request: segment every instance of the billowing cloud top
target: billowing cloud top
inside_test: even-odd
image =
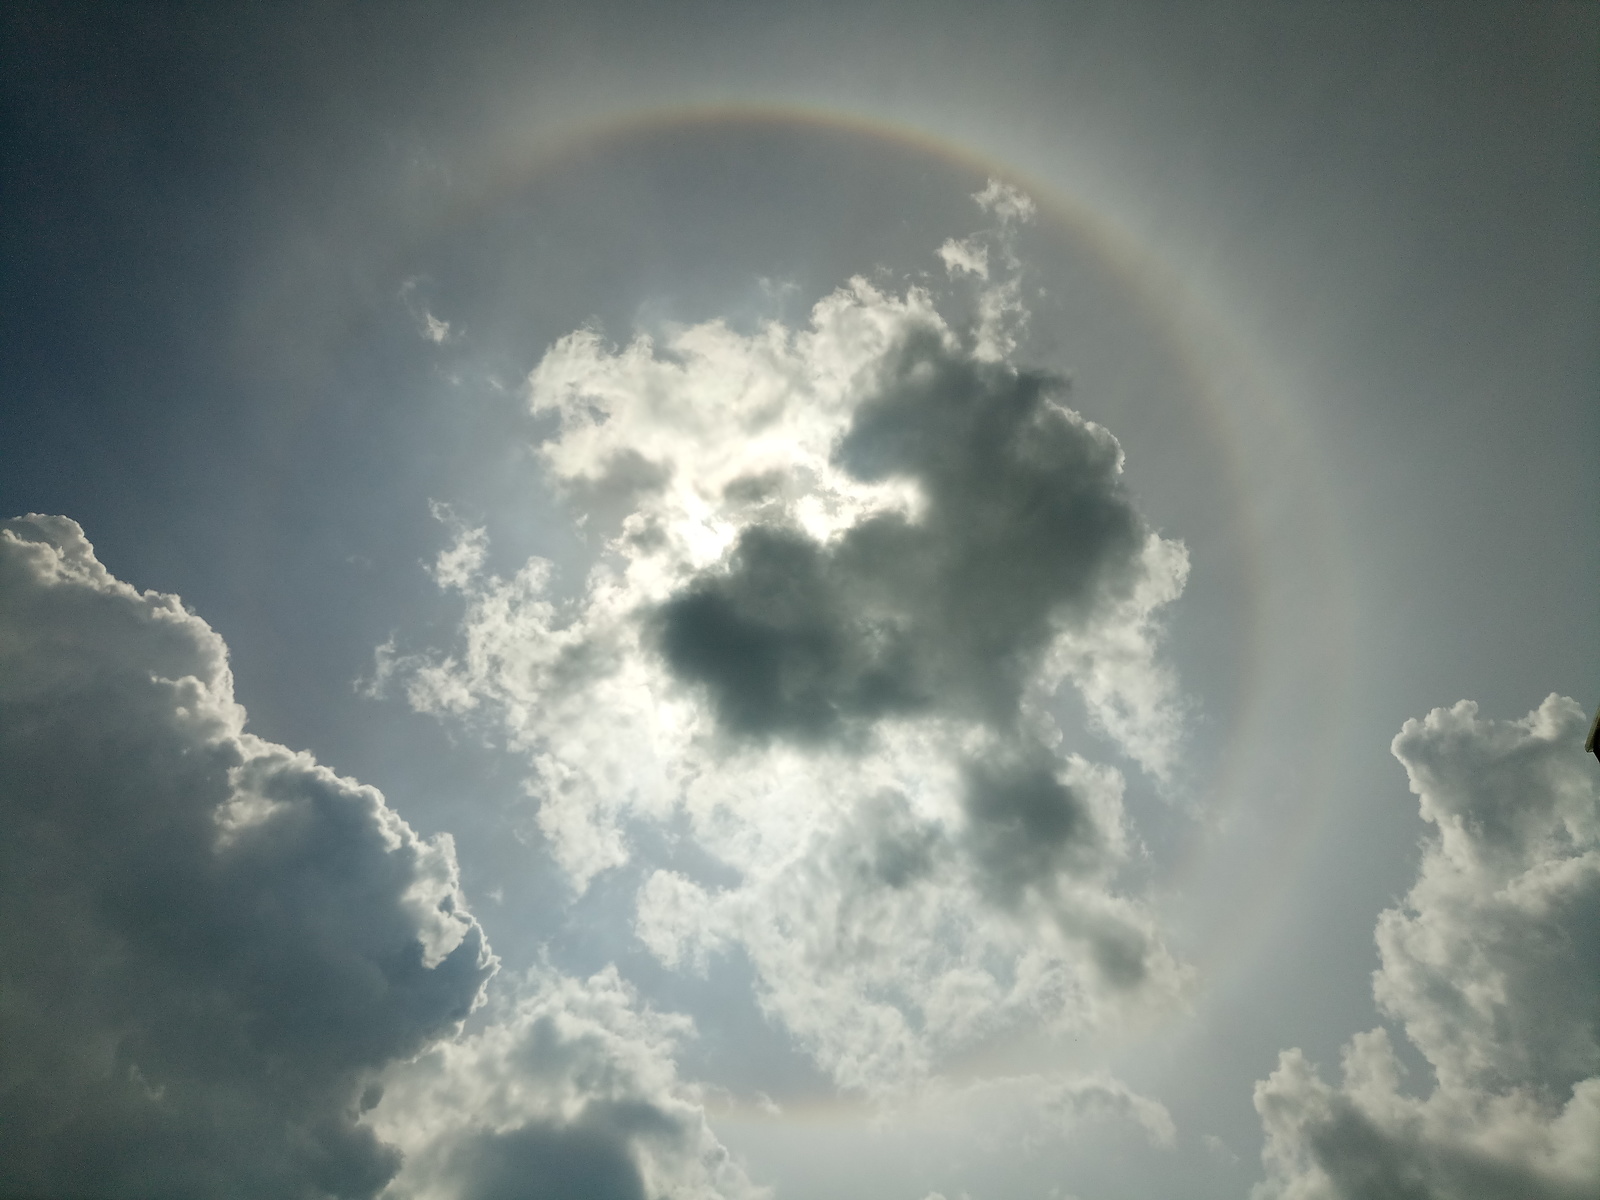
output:
[[[582,1197],[586,1200],[717,1200],[762,1200],[768,1192],[755,1186],[709,1130],[698,1090],[679,1079],[672,1059],[677,1048],[694,1031],[687,1019],[647,1009],[612,967],[584,981],[546,970],[534,971],[494,997],[485,1027],[464,1038],[438,1044],[419,1060],[393,1072],[385,1099],[373,1117],[380,1132],[406,1150],[407,1166],[388,1194],[396,1200],[493,1200],[500,1197]]]
[[[399,1157],[357,1120],[377,1072],[448,1032],[475,1007],[492,967],[483,935],[460,895],[450,842],[422,842],[376,792],[244,731],[221,639],[173,597],[139,592],[109,576],[72,520],[33,516],[0,526],[0,850],[6,1032],[0,1096],[0,1190],[57,1194],[373,1195],[393,1175]]]
[[[221,639],[173,596],[139,592],[109,575],[74,521],[33,515],[0,525],[0,926],[6,953],[0,960],[0,1192],[8,1195],[478,1198],[505,1194],[707,1198],[759,1195],[708,1129],[697,1093],[677,1080],[670,1052],[692,1030],[683,1019],[650,1013],[612,971],[581,982],[547,971],[486,989],[496,965],[459,889],[451,840],[422,841],[375,791],[245,731]],[[461,1027],[488,997],[469,1037]]]
[[[575,886],[629,860],[628,822],[686,819],[691,836],[724,868],[718,883],[663,869],[645,873],[636,932],[665,963],[692,969],[736,947],[756,965],[761,1000],[843,1085],[872,1089],[920,1079],[950,1052],[1020,1023],[1081,1029],[1176,991],[1183,979],[1143,906],[1116,886],[1135,842],[1124,822],[1121,774],[1062,751],[1053,698],[1064,683],[1077,687],[1096,727],[1157,780],[1171,776],[1180,726],[1174,681],[1157,656],[1159,610],[1183,589],[1186,552],[1148,527],[1122,482],[1122,450],[1111,434],[1068,408],[1063,378],[1013,366],[1006,357],[1023,314],[1011,237],[1032,210],[1025,196],[997,183],[977,197],[1001,222],[945,254],[954,287],[975,289],[971,327],[952,327],[926,289],[890,294],[858,278],[818,303],[801,330],[772,322],[746,334],[715,321],[612,347],[588,329],[555,343],[529,378],[530,406],[557,421],[541,452],[550,478],[603,551],[576,599],[555,599],[549,564],[535,559],[510,579],[486,573],[487,531],[460,526],[435,575],[468,600],[463,645],[454,655],[380,655],[380,673],[400,678],[416,707],[488,722],[530,757],[541,826]]]
[[[1402,905],[1383,913],[1376,928],[1382,966],[1374,975],[1374,996],[1431,1066],[1436,1085],[1424,1099],[1409,1095],[1401,1084],[1403,1070],[1386,1031],[1379,1028],[1353,1039],[1344,1052],[1344,1086],[1329,1087],[1298,1050],[1283,1053],[1278,1069],[1255,1093],[1267,1134],[1268,1180],[1256,1190],[1259,1200],[1371,1200],[1399,1196],[1444,1200],[1514,1196],[1522,1200],[1575,1200],[1600,1194],[1600,990],[1593,970],[1600,959],[1600,777],[1582,747],[1587,715],[1574,701],[1552,695],[1523,721],[1485,721],[1469,701],[1407,723],[1393,745],[1435,834],[1425,848],[1419,878]]]

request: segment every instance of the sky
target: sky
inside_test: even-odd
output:
[[[965,3],[8,4],[0,67],[0,1196],[441,1200],[1393,1200],[1579,1200],[1600,1191],[1600,767],[1582,748],[1600,700],[1600,126],[1600,9],[1591,4]]]

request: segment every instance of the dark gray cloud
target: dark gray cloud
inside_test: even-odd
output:
[[[1016,909],[1032,898],[1045,904],[1065,933],[1084,942],[1100,977],[1115,988],[1133,988],[1145,980],[1152,958],[1166,953],[1145,923],[1124,912],[1085,907],[1071,884],[1102,881],[1119,865],[1126,852],[1117,810],[1094,804],[1085,786],[1066,781],[1055,757],[1043,747],[1025,741],[1020,745],[1004,745],[969,762],[964,769],[963,805],[966,821],[958,842],[983,896],[1004,908]]]
[[[612,534],[624,518],[638,509],[642,498],[657,492],[670,480],[671,471],[632,449],[623,449],[613,454],[595,478],[582,477],[568,481],[564,488],[574,509],[583,515],[585,529]]]
[[[31,516],[0,526],[0,927],[4,1036],[0,1040],[0,1191],[9,1194],[311,1197],[375,1195],[399,1167],[399,1155],[358,1119],[378,1098],[377,1073],[449,1032],[472,1010],[493,967],[482,931],[464,907],[449,841],[422,842],[375,791],[244,731],[221,638],[173,597],[138,592],[109,576],[72,520]]]
[[[1532,1164],[1506,1161],[1503,1157],[1465,1145],[1432,1142],[1401,1136],[1386,1122],[1368,1115],[1356,1104],[1341,1098],[1309,1133],[1310,1150],[1327,1174],[1335,1196],[1352,1200],[1533,1200],[1581,1200],[1591,1194],[1583,1183],[1564,1187],[1545,1178]]]
[[[1121,484],[1121,451],[1113,436],[1061,406],[1067,383],[1060,377],[981,360],[928,325],[912,324],[876,367],[876,378],[834,453],[835,464],[860,483],[908,480],[920,490],[920,512],[873,512],[825,544],[790,525],[757,523],[745,527],[724,563],[694,579],[659,609],[659,639],[666,660],[678,677],[706,688],[723,728],[736,735],[784,737],[804,741],[836,737],[883,716],[924,713],[955,715],[1007,727],[1015,719],[1023,690],[1051,637],[1126,597],[1144,573],[1141,556],[1150,532]]]
[[[837,850],[842,860],[834,867],[842,876],[852,872],[867,882],[903,890],[943,868],[948,846],[940,824],[917,818],[904,795],[889,790],[863,801],[854,810],[848,836],[839,840]]]
[[[640,1174],[629,1152],[627,1140],[604,1128],[581,1124],[568,1128],[525,1126],[508,1132],[483,1134],[458,1148],[455,1155],[457,1172],[464,1185],[460,1194],[467,1200],[646,1200]]]
[[[1056,764],[1041,751],[976,762],[968,767],[965,799],[971,855],[983,873],[991,894],[1004,903],[1015,904],[1027,889],[1050,885],[1061,873],[1083,873],[1101,868],[1105,854],[1105,837],[1090,810],[1072,788],[1058,779]]]
[[[451,1171],[461,1200],[644,1200],[658,1189],[648,1190],[634,1151],[636,1143],[656,1141],[674,1147],[692,1140],[694,1131],[681,1116],[641,1097],[629,1100],[590,1103],[575,1120],[564,1123],[531,1122],[506,1131],[481,1133],[463,1140],[450,1155]]]

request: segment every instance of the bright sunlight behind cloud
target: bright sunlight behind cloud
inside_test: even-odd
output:
[[[509,580],[484,572],[485,532],[463,526],[435,568],[438,581],[467,600],[462,646],[451,655],[379,656],[417,708],[486,722],[529,758],[540,826],[576,888],[629,859],[628,822],[686,820],[694,838],[735,882],[656,869],[638,893],[637,935],[665,965],[688,971],[737,948],[756,965],[760,1001],[843,1087],[873,1091],[915,1083],[955,1052],[1018,1026],[1066,1030],[1110,1025],[1179,996],[1187,973],[1170,955],[1146,905],[1118,881],[1138,842],[1124,814],[1120,770],[1061,751],[1053,697],[1072,685],[1108,742],[1160,781],[1173,775],[1182,719],[1173,677],[1158,657],[1160,611],[1184,586],[1186,552],[1148,527],[1123,484],[1117,440],[1067,407],[1065,381],[996,358],[1021,312],[1011,231],[1032,209],[1026,197],[995,182],[977,199],[1003,219],[965,242],[1006,265],[1003,275],[953,271],[956,286],[978,287],[975,325],[952,328],[926,288],[890,294],[858,278],[819,303],[802,330],[770,322],[745,335],[716,322],[613,348],[585,329],[555,344],[528,380],[530,406],[559,420],[541,455],[579,521],[605,546],[576,600],[553,599],[549,564],[534,559]]]

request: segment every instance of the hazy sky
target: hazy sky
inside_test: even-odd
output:
[[[1600,772],[1581,747],[1600,694],[1600,10],[1591,4],[1060,4],[8,5],[0,38],[0,519],[0,666],[0,1193],[31,1196],[1002,1199],[1593,1197],[1600,1182]]]

